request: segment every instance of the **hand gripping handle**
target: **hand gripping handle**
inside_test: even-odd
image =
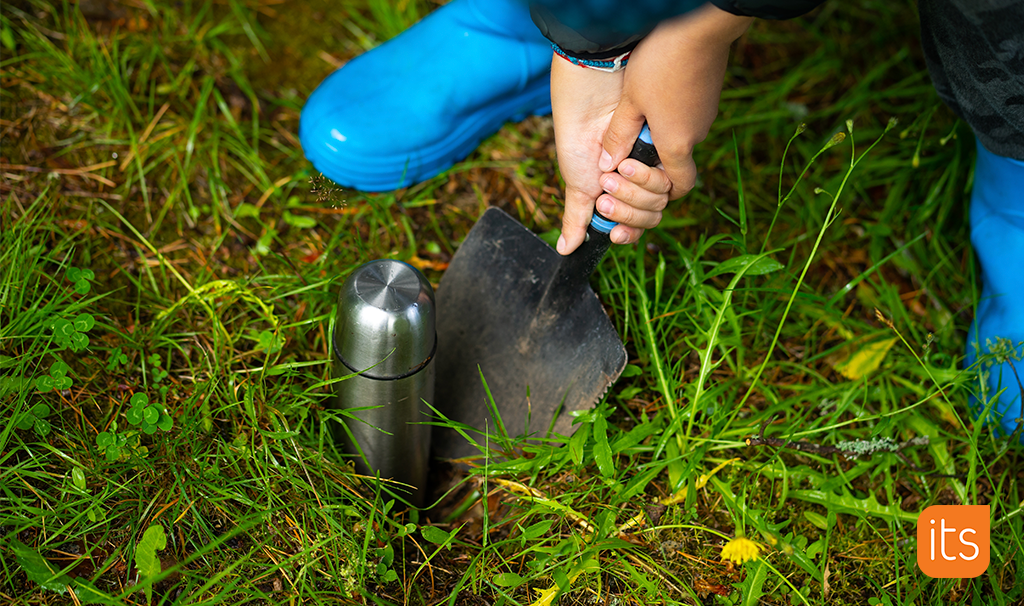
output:
[[[545,308],[558,313],[575,304],[588,289],[589,277],[601,260],[611,243],[609,233],[617,224],[595,212],[587,232],[587,238],[577,249],[561,260],[542,303]],[[649,129],[645,125],[633,148],[629,157],[640,160],[651,167],[660,162],[657,152],[652,143]]]
[[[650,132],[649,127],[645,124],[628,157],[638,160],[649,166],[656,166],[660,161],[657,151],[653,145]],[[603,216],[595,209],[591,223],[591,227],[600,233],[609,234],[617,224]]]

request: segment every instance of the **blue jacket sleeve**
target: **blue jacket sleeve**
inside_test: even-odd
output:
[[[781,20],[793,18],[805,14],[822,4],[825,0],[711,0],[712,4],[725,11],[738,15],[774,20]]]
[[[529,0],[532,17],[542,33],[568,55],[584,59],[601,59],[619,55],[630,50],[661,21],[683,14],[704,4],[704,0]],[[807,13],[825,0],[710,0],[718,7],[733,14],[769,19],[787,19]]]

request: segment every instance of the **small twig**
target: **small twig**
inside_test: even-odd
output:
[[[800,441],[786,440],[775,438],[765,438],[764,433],[767,426],[774,421],[774,417],[762,423],[760,430],[758,435],[745,440],[746,446],[771,446],[779,448],[797,450],[803,452],[807,452],[827,456],[839,454],[847,456],[843,451],[833,446],[826,446],[808,442]]]
[[[322,50],[318,53],[318,57],[336,69],[338,69],[345,65],[346,61],[337,58],[330,54]]]
[[[95,198],[119,201],[123,200],[122,196],[118,194],[105,194],[101,193],[75,190],[73,191],[65,191],[61,193],[65,196],[72,197],[78,197]]]
[[[802,441],[786,440],[764,436],[765,429],[775,419],[773,418],[761,424],[759,435],[745,439],[746,446],[770,446],[782,449],[788,449],[826,456],[833,456],[838,455],[848,459],[855,459],[865,456],[869,457],[879,452],[885,452],[897,454],[914,472],[945,477],[960,477],[953,474],[940,474],[922,469],[910,460],[902,451],[907,448],[929,444],[929,438],[925,436],[916,437],[901,443],[887,438],[880,438],[872,440],[860,440],[840,442],[836,445],[825,445]]]
[[[99,175],[93,174],[92,171],[111,166],[117,163],[113,161],[109,161],[80,168],[47,168],[22,165],[0,164],[0,169],[4,170],[28,172],[39,173],[53,173],[65,175],[78,176],[96,180],[101,183],[110,187],[116,187],[116,183]]]
[[[521,196],[524,203],[534,222],[541,223],[547,223],[548,219],[541,209],[539,208],[534,199],[525,186],[513,173],[511,180],[513,185]]]

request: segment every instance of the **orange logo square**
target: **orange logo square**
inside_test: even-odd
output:
[[[932,506],[925,509],[919,516],[917,524],[917,559],[919,567],[925,575],[935,578],[974,578],[984,573],[990,563],[990,506],[968,505],[955,506]]]

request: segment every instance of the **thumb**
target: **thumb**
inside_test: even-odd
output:
[[[634,144],[642,129],[645,119],[641,112],[632,104],[627,99],[623,98],[615,109],[602,141],[603,150],[599,163],[599,168],[604,172],[612,172],[630,153]]]
[[[556,250],[563,255],[568,255],[583,243],[592,217],[595,201],[594,197],[579,189],[567,186],[565,207],[563,212],[562,233],[557,243]]]

